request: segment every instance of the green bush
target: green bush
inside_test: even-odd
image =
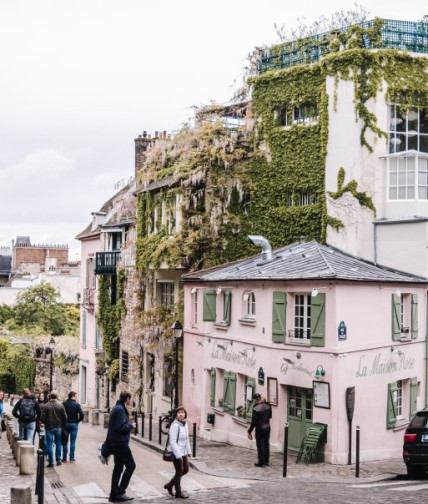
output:
[[[14,393],[15,391],[15,383],[13,374],[9,372],[0,372],[0,390],[2,390],[6,393]]]

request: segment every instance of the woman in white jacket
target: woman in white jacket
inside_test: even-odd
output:
[[[175,497],[184,499],[188,498],[188,495],[181,491],[181,477],[188,473],[189,470],[188,457],[191,457],[191,453],[188,428],[185,420],[187,417],[187,413],[183,406],[178,406],[176,414],[176,418],[170,426],[169,435],[169,442],[166,450],[173,452],[174,456],[173,462],[175,470],[175,475],[164,487],[172,497],[174,495],[172,490],[175,486]]]

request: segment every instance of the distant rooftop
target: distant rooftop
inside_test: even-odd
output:
[[[376,19],[345,27],[309,37],[289,42],[283,42],[282,49],[273,51],[268,50],[264,51],[261,57],[258,69],[260,74],[269,70],[286,68],[296,65],[314,63],[326,55],[337,50],[337,45],[331,43],[336,38],[342,45],[349,33],[351,37],[355,36],[354,26],[363,30],[361,47],[368,49],[396,49],[410,52],[428,54],[428,23],[380,19]]]

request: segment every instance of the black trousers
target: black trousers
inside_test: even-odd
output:
[[[258,464],[268,464],[269,462],[270,449],[269,448],[270,433],[271,429],[270,426],[263,428],[256,428],[255,436],[258,454]]]
[[[175,474],[168,484],[168,485],[171,488],[175,486],[176,495],[181,493],[181,477],[188,473],[189,469],[188,461],[188,457],[185,456],[180,459],[173,460],[175,470]]]
[[[133,456],[128,444],[111,447],[114,458],[114,467],[112,475],[110,495],[114,497],[121,495],[125,493],[136,466]],[[125,472],[123,470],[125,466]]]

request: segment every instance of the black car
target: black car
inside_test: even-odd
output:
[[[415,477],[423,475],[428,469],[428,409],[420,410],[410,423],[404,434],[403,455],[403,459],[406,465],[408,475],[411,477]]]

